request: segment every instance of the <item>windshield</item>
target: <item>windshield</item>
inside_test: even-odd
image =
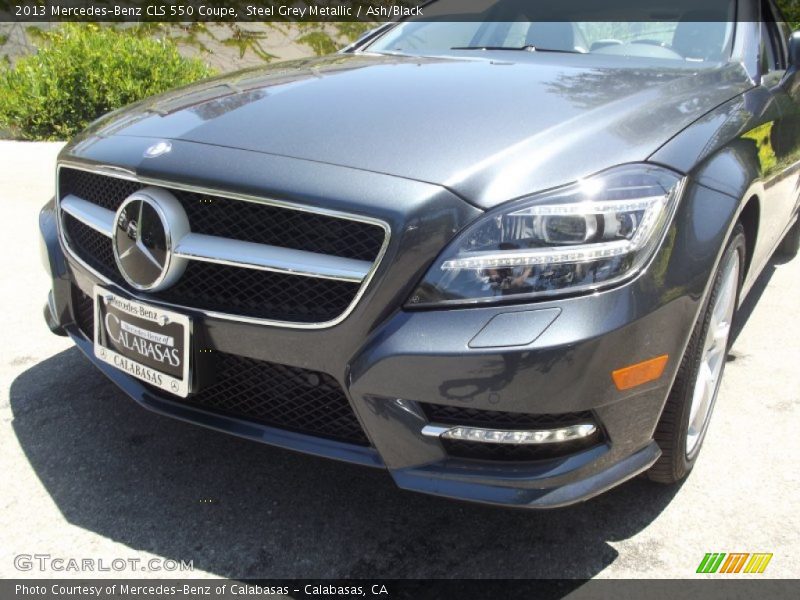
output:
[[[407,21],[389,30],[364,49],[370,52],[397,53],[417,55],[444,55],[473,50],[522,50],[614,55],[698,62],[720,62],[728,59],[734,30],[732,1],[721,0],[719,6],[721,10],[714,13],[720,21],[709,21],[709,12],[689,9],[679,11],[665,2],[661,3],[664,10],[634,15],[641,20],[632,21],[530,21],[526,15],[503,12],[504,21]],[[651,19],[656,14],[663,20]],[[652,1],[647,3],[653,11]],[[491,16],[490,11],[483,15]]]

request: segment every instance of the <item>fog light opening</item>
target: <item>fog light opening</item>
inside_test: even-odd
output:
[[[514,444],[519,445],[559,443],[588,438],[597,432],[597,425],[590,423],[583,423],[561,428],[536,430],[512,430],[490,429],[466,426],[448,426],[433,424],[426,425],[422,430],[422,435],[430,437],[437,437],[442,439],[497,444]]]

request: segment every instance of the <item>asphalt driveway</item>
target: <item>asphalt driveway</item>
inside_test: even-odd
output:
[[[800,563],[800,435],[800,260],[771,263],[745,308],[747,318],[733,348],[712,426],[694,474],[679,488],[657,487],[639,478],[581,506],[538,513],[511,511],[464,504],[398,491],[386,473],[303,456],[176,422],[144,410],[118,392],[67,340],[50,335],[40,315],[49,285],[38,256],[36,218],[38,209],[52,193],[56,145],[0,142],[0,231],[5,256],[0,261],[2,359],[0,363],[0,577],[82,575],[47,571],[18,572],[13,557],[22,553],[107,560],[156,557],[193,562],[193,576],[260,577],[691,577],[705,552],[770,552],[775,555],[764,576],[796,577]],[[104,575],[138,577],[152,574],[128,569]]]

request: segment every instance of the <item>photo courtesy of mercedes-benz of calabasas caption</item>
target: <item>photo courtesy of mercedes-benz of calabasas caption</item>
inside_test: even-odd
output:
[[[94,364],[132,399],[157,413],[284,448],[385,469],[401,489],[497,505],[547,509],[585,500],[641,473],[667,485],[684,479],[698,458],[717,397],[739,308],[773,252],[796,253],[800,239],[800,33],[792,33],[771,0],[705,0],[702,12],[692,2],[652,0],[629,3],[632,21],[534,21],[526,16],[494,20],[492,10],[528,4],[501,0],[479,21],[403,21],[382,25],[336,55],[280,63],[209,80],[138,103],[102,117],[64,148],[57,162],[57,194],[39,215],[43,257],[53,284],[43,312],[52,332],[69,336]]]

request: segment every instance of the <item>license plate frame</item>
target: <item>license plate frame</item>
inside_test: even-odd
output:
[[[94,354],[100,360],[146,383],[183,398],[187,397],[192,391],[191,378],[193,320],[187,315],[127,297],[95,284],[93,291],[94,307]],[[156,363],[160,362],[166,366],[160,368]],[[173,364],[178,356],[178,365]]]

